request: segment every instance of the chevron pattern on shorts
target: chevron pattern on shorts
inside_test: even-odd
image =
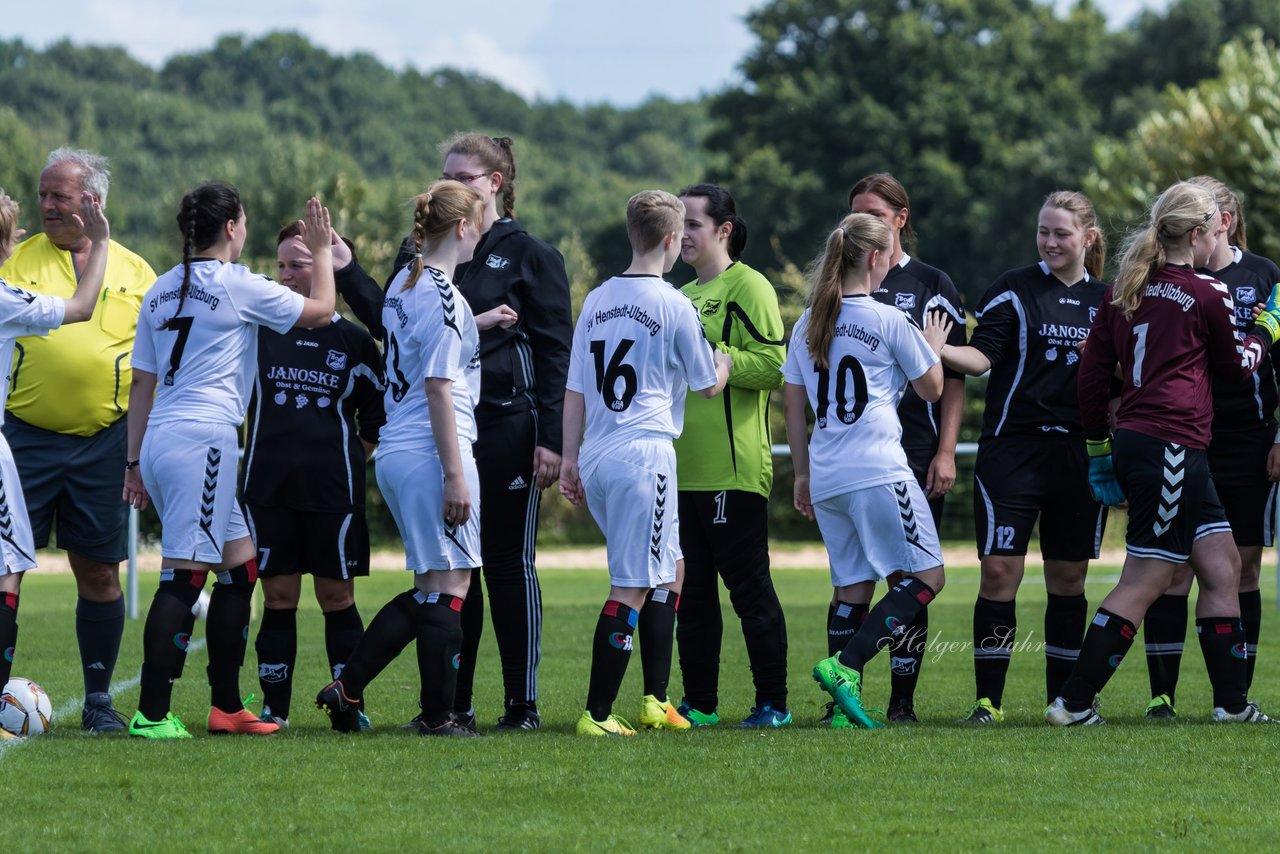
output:
[[[14,535],[13,521],[3,480],[0,478],[0,539],[9,544],[16,552],[29,560],[34,559],[20,548],[16,542]],[[0,562],[0,569],[4,564]]]
[[[201,492],[199,526],[220,553],[219,540],[215,535],[212,529],[214,518],[214,509],[222,450],[215,447],[210,447],[207,452],[205,473]]]
[[[919,531],[910,497],[908,485],[905,481],[894,485],[894,489],[904,533],[907,541],[913,545],[920,546],[920,540]]]
[[[654,506],[653,521],[650,550],[654,560],[661,562],[662,556],[661,546],[666,502],[668,497],[668,478],[664,475],[657,475],[656,494]]]
[[[1157,509],[1158,520],[1153,523],[1153,533],[1157,536],[1161,536],[1169,530],[1172,520],[1177,516],[1183,491],[1182,484],[1185,474],[1185,465],[1186,449],[1176,444],[1168,444],[1164,450],[1161,491],[1161,501]]]

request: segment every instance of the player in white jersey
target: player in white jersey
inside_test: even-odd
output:
[[[208,673],[211,692],[210,733],[275,733],[277,724],[261,721],[242,706],[238,680],[245,652],[252,595],[256,580],[256,552],[236,497],[237,428],[244,418],[256,367],[258,325],[283,333],[295,326],[317,328],[331,323],[334,301],[329,215],[316,199],[310,199],[301,234],[313,257],[313,288],[307,298],[237,264],[247,234],[245,213],[234,186],[208,182],[185,195],[177,220],[184,239],[182,263],[160,276],[144,298],[133,352],[124,499],[140,510],[153,500],[161,520],[162,575],[145,624],[139,711],[130,722],[130,735],[159,739],[191,737],[170,708],[172,682],[181,675],[194,618],[191,612],[210,570],[217,575],[207,615]]]
[[[0,391],[0,424],[10,385],[9,378],[16,337],[46,334],[64,324],[82,322],[91,317],[103,284],[109,241],[109,227],[100,207],[90,194],[84,193],[81,212],[76,224],[92,242],[88,261],[80,273],[75,292],[70,298],[37,294],[12,286],[0,278],[0,364],[5,375]],[[9,681],[16,646],[19,593],[23,572],[36,566],[33,536],[21,486],[8,442],[0,434],[0,687]],[[26,231],[17,227],[19,206],[0,189],[0,264],[4,263]],[[14,737],[0,729],[0,740]]]
[[[722,391],[733,360],[707,343],[693,303],[662,279],[679,255],[684,219],[684,206],[670,193],[648,190],[631,197],[626,214],[633,258],[626,272],[603,283],[588,295],[574,332],[564,409],[564,440],[560,490],[573,505],[585,500],[606,538],[611,588],[595,630],[587,705],[575,728],[584,735],[634,735],[634,729],[611,711],[627,667],[639,614],[651,589],[663,588],[678,594],[677,571],[678,528],[674,439],[681,432],[686,390],[692,387],[708,399]],[[665,700],[646,696],[641,721],[655,728],[688,729],[689,723]],[[655,638],[656,652],[669,672],[673,637]]]
[[[416,637],[424,706],[415,724],[420,735],[473,736],[479,733],[459,722],[453,711],[462,637],[461,612],[473,570],[481,566],[479,484],[472,448],[477,435],[474,411],[480,390],[479,329],[514,325],[517,315],[504,305],[476,317],[451,280],[458,264],[469,260],[481,235],[482,196],[460,181],[437,181],[415,199],[413,240],[418,253],[412,263],[397,274],[387,289],[382,314],[388,387],[384,398],[388,422],[382,430],[377,469],[378,483],[405,542],[407,568],[415,574],[413,587],[381,608],[337,678],[317,695],[317,705],[326,709],[336,730],[353,732],[359,729],[358,708],[365,686]]]
[[[873,728],[884,725],[869,718],[861,703],[861,673],[864,665],[883,648],[896,642],[945,583],[941,551],[931,513],[902,447],[897,408],[908,382],[924,401],[938,401],[944,384],[940,362],[909,315],[870,297],[889,270],[893,238],[886,224],[870,214],[848,215],[831,234],[815,270],[809,306],[796,323],[783,371],[785,420],[795,471],[794,504],[804,517],[817,520],[828,551],[836,603],[833,625],[847,620],[850,638],[843,650],[814,666],[813,677],[832,697],[839,711],[831,725]],[[867,613],[876,582],[896,572],[906,575]],[[806,403],[816,415],[813,437],[807,436]]]

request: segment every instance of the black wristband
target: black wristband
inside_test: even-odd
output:
[[[131,470],[137,468],[140,464],[140,460],[126,460],[125,469],[126,471]]]

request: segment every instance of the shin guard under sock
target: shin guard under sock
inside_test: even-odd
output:
[[[890,708],[913,704],[914,694],[919,678],[927,644],[928,630],[928,607],[922,607],[905,634],[891,649],[890,654],[891,675]]]
[[[297,653],[297,608],[279,609],[266,608],[264,612],[255,644],[257,654],[259,683],[264,702],[264,711],[269,710],[272,715],[284,719],[288,719],[290,710],[293,679]]]
[[[1000,602],[979,596],[975,603],[973,621],[973,647],[975,678],[975,699],[988,698],[996,708],[1000,708],[1017,628],[1016,611],[1016,601]]]
[[[1163,594],[1149,607],[1143,621],[1143,633],[1151,696],[1167,695],[1172,706],[1175,698],[1188,623],[1188,596]]]
[[[1089,708],[1117,669],[1133,643],[1137,630],[1131,622],[1100,607],[1087,630],[1075,668],[1064,684],[1060,694],[1068,711],[1079,712]]]
[[[1235,714],[1243,711],[1247,703],[1247,658],[1244,629],[1240,619],[1235,617],[1209,617],[1196,619],[1196,629],[1212,689],[1214,706],[1225,709],[1228,713]]]
[[[470,583],[461,614],[462,642],[455,694],[455,711],[462,715],[472,709],[474,682],[478,653],[484,626],[485,605],[484,588],[480,569],[472,569]],[[424,696],[419,702],[427,701]]]
[[[416,625],[418,667],[421,681],[422,719],[429,727],[437,727],[443,724],[454,710],[456,685],[463,634],[461,615],[464,604],[463,598],[437,592],[425,593],[420,591],[414,596],[418,605]]]
[[[18,593],[2,592],[0,596],[0,688],[9,681],[15,653],[17,633],[17,613],[19,601]]]
[[[839,654],[840,663],[853,670],[861,672],[866,663],[883,648],[891,645],[903,636],[921,609],[934,599],[935,593],[927,584],[913,577],[907,577],[897,584],[871,609],[862,625]]]
[[[76,617],[76,633],[82,665],[85,693],[108,692],[118,656],[125,623],[125,599],[121,596],[112,602],[93,602],[80,597],[77,602]]]
[[[209,604],[206,629],[208,660],[207,673],[210,687],[211,705],[224,712],[233,713],[243,709],[239,685],[239,675],[244,662],[248,639],[252,597],[257,578],[257,565],[254,559],[232,569],[218,571]]]
[[[615,600],[607,600],[598,619],[593,640],[591,669],[586,708],[594,720],[604,721],[611,712],[626,671],[633,645],[633,634],[638,622],[638,613],[626,605]]]
[[[674,635],[679,597],[674,591],[661,587],[650,590],[638,618],[638,630],[643,681],[643,694],[655,696],[660,701],[666,701],[673,653]]]
[[[139,710],[143,717],[154,722],[162,720],[169,711],[173,681],[181,675],[191,638],[191,630],[194,624],[192,609],[198,599],[207,575],[204,571],[161,569],[161,578],[148,613],[144,628],[144,655],[140,684]]]
[[[829,656],[837,655],[841,652],[865,620],[870,608],[869,603],[851,603],[835,601],[830,605],[827,634]]]
[[[324,613],[326,654],[332,678],[339,678],[345,664],[358,644],[364,632],[364,625],[355,603],[344,609]]]
[[[419,591],[412,589],[396,596],[378,611],[345,664],[340,677],[347,696],[354,699],[360,699],[366,685],[371,681],[416,638],[418,605],[414,595]]]
[[[1246,690],[1252,685],[1256,661],[1260,631],[1260,626],[1262,614],[1262,603],[1260,590],[1238,593],[1241,611],[1241,619],[1244,629],[1247,654],[1247,667]]]
[[[1070,675],[1078,659],[1088,617],[1088,605],[1085,595],[1063,596],[1049,593],[1044,619],[1046,668],[1046,702],[1051,703],[1059,696],[1064,682]]]

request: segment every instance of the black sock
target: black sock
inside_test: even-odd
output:
[[[1247,654],[1245,650],[1245,634],[1241,619],[1233,617],[1211,617],[1196,619],[1196,629],[1213,693],[1213,706],[1225,709],[1228,713],[1235,714],[1243,711],[1247,703]]]
[[[239,685],[239,675],[244,662],[248,639],[252,597],[257,575],[256,562],[252,560],[230,570],[218,571],[210,599],[206,629],[208,664],[207,669],[212,705],[224,712],[233,713],[243,709]]]
[[[829,656],[838,655],[861,626],[871,606],[865,603],[859,604],[833,601],[829,609],[828,628],[827,635]]]
[[[147,616],[144,628],[144,658],[141,671],[139,711],[148,721],[159,722],[169,713],[173,683],[182,673],[194,623],[193,608],[203,587],[207,573],[187,570],[162,569],[161,578]]]
[[[1070,675],[1078,659],[1088,616],[1088,605],[1085,595],[1063,596],[1049,593],[1044,619],[1046,668],[1046,684],[1047,702],[1051,703],[1060,695],[1063,684]]]
[[[14,658],[18,628],[17,623],[17,613],[20,596],[16,593],[5,592],[0,594],[0,688],[9,681]]]
[[[347,696],[353,699],[361,699],[365,686],[371,681],[414,640],[417,634],[417,611],[416,590],[412,589],[396,596],[378,611],[345,664],[340,677]]]
[[[975,603],[973,621],[973,643],[976,695],[975,699],[988,698],[996,708],[1000,708],[1017,628],[1016,609],[1016,600],[1001,602],[979,596]]]
[[[913,577],[907,577],[897,584],[871,609],[862,625],[839,654],[840,663],[853,670],[861,672],[866,662],[875,656],[881,649],[894,643],[904,635],[920,610],[933,600],[935,593],[927,584]]]
[[[604,721],[611,712],[626,671],[633,645],[633,633],[638,622],[638,613],[624,604],[613,600],[607,600],[598,619],[593,640],[591,669],[586,708],[595,721]]]
[[[1240,592],[1238,596],[1241,610],[1241,620],[1243,624],[1248,657],[1247,662],[1247,669],[1246,690],[1252,685],[1258,647],[1262,609],[1261,594],[1260,590],[1245,592]]]
[[[364,633],[364,625],[355,603],[344,609],[324,613],[325,631],[325,643],[327,658],[332,678],[338,678]]]
[[[461,614],[462,638],[459,666],[457,673],[455,697],[455,711],[460,714],[470,711],[473,703],[473,688],[479,648],[483,631],[485,606],[484,591],[480,569],[473,569],[467,596],[464,602]],[[427,702],[425,695],[419,702]]]
[[[1174,702],[1188,624],[1188,596],[1163,594],[1150,606],[1144,618],[1143,629],[1146,658],[1149,676],[1151,696],[1167,695],[1171,704]]]
[[[668,699],[667,692],[672,660],[675,628],[679,597],[673,590],[659,587],[650,590],[638,618],[638,630],[644,694],[651,695],[664,702]]]
[[[905,634],[891,649],[891,679],[890,708],[901,705],[912,705],[927,644],[928,630],[928,607],[922,607]]]
[[[108,692],[118,655],[125,622],[125,604],[122,596],[111,602],[100,603],[78,598],[76,613],[76,632],[82,664],[85,693]]]
[[[1086,632],[1075,668],[1064,684],[1060,694],[1068,711],[1079,712],[1089,708],[1115,672],[1133,643],[1137,630],[1131,622],[1100,607]]]
[[[279,609],[265,608],[255,644],[258,662],[259,684],[263,694],[264,710],[269,709],[271,714],[282,719],[288,719],[291,705],[292,685],[297,654],[297,609]]]
[[[423,721],[429,726],[436,727],[444,723],[455,708],[455,691],[463,633],[461,624],[462,598],[440,593],[418,593],[415,598],[417,602],[417,657],[424,701],[422,708]]]

